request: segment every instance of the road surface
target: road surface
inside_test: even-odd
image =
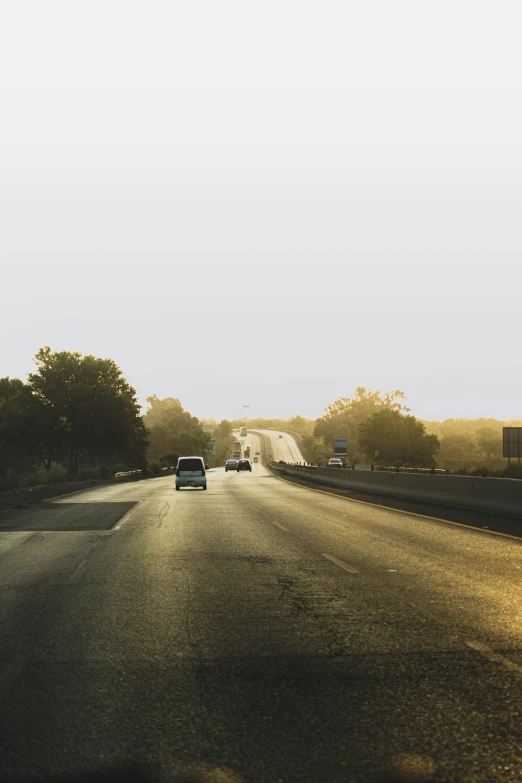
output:
[[[0,515],[0,779],[42,778],[132,763],[147,763],[159,778],[211,781],[369,781],[371,773],[400,767],[423,769],[428,779],[450,781],[520,781],[522,773],[522,542],[355,502],[287,483],[256,464],[252,473],[208,472],[208,491],[174,491],[173,476],[99,488]],[[256,449],[255,434],[247,438]]]
[[[288,433],[270,430],[255,430],[269,439],[272,447],[273,459],[276,461],[282,460],[289,463],[305,462],[296,439],[292,435]]]

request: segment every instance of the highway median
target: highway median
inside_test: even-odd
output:
[[[415,474],[404,474],[388,472],[368,472],[271,462],[266,465],[273,474],[299,485],[341,496],[357,501],[439,519],[506,535],[522,536],[522,482],[511,479]]]

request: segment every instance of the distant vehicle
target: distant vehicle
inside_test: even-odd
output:
[[[255,455],[260,455],[260,451],[258,450],[256,450],[255,453]]]
[[[345,466],[347,462],[347,454],[348,442],[346,438],[335,438],[334,443],[334,458],[341,459],[342,465]]]
[[[232,458],[237,460],[241,458],[242,454],[240,453],[242,452],[237,450],[233,452]]]
[[[204,458],[198,456],[179,457],[176,469],[176,491],[178,491],[183,487],[200,487],[205,491],[207,488],[207,482]]]
[[[249,460],[247,459],[242,459],[238,461],[237,467],[237,471],[246,470],[252,471],[252,466]]]
[[[250,458],[250,451],[251,451],[249,446],[245,448],[244,455],[245,458]]]
[[[233,458],[226,461],[225,468],[225,473],[229,470],[235,470],[237,469],[238,459]]]
[[[253,460],[254,463],[258,463],[259,461],[258,457],[256,455]]]
[[[247,435],[247,428],[245,427],[241,427],[240,430],[240,437],[246,437]]]
[[[234,451],[238,450],[241,451],[242,447],[242,444],[240,440],[236,441],[235,440],[233,449]]]
[[[328,467],[335,467],[340,468],[344,465],[341,458],[330,458],[328,462]]]
[[[280,434],[279,437],[281,440],[283,436]]]

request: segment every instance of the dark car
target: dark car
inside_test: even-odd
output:
[[[247,470],[252,471],[252,466],[249,459],[240,459],[238,462],[237,467],[237,471],[243,470]]]
[[[226,461],[225,467],[225,471],[238,469],[237,468],[238,460],[236,459],[230,459]]]

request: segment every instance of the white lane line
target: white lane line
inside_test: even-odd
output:
[[[285,532],[288,532],[288,529],[283,525],[273,520],[271,520],[272,524],[279,528],[281,530]]]
[[[467,530],[471,530],[506,538],[520,542],[522,539],[520,535],[514,535],[508,534],[482,527],[481,528],[474,526],[428,515],[417,512],[412,512],[384,505],[383,503],[375,503],[360,500],[349,497],[345,494],[341,495],[332,491],[328,491],[314,488],[282,477],[269,468],[267,468],[271,474],[279,480],[291,485],[305,490],[328,495],[339,499],[343,499],[349,502],[368,506],[404,515],[416,517],[450,525]],[[485,512],[483,509],[482,513],[495,513],[489,511]]]
[[[17,655],[15,657],[4,671],[0,677],[0,705],[2,704],[13,685],[30,658],[30,655]]]
[[[475,650],[491,661],[500,664],[506,669],[517,672],[522,674],[522,666],[500,654],[494,652],[491,648],[479,641],[469,640],[465,642],[469,647]]]
[[[78,581],[86,570],[88,562],[88,558],[86,558],[74,571],[68,580],[68,583],[74,583]]]
[[[112,530],[114,530],[118,529],[126,522],[128,518],[132,513],[142,502],[141,500],[136,502],[134,506],[125,514],[124,515],[113,527]]]
[[[329,560],[339,567],[353,574],[359,574],[360,572],[356,569],[344,562],[334,556],[327,553],[322,553],[322,556]]]

